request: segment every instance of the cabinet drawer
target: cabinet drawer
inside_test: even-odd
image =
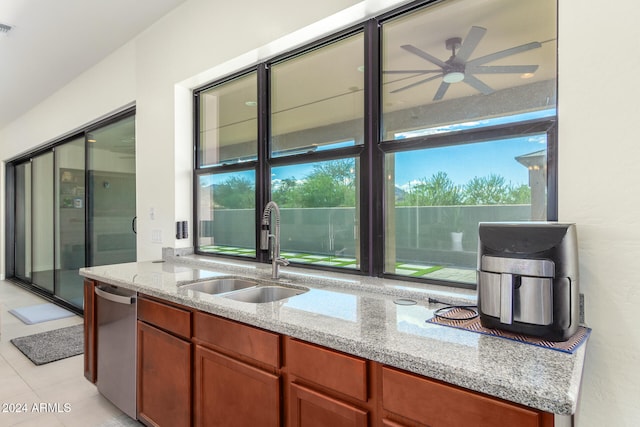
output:
[[[391,368],[383,367],[382,371],[383,383],[383,409],[433,427],[445,426],[450,427],[464,426],[489,427],[510,426],[527,427],[539,427],[547,424],[552,415],[516,404],[510,403],[413,374],[399,371]]]
[[[265,331],[254,327],[201,312],[196,312],[194,319],[194,336],[204,344],[208,344],[218,348],[230,351],[276,368],[280,368],[280,335],[276,333]]]
[[[153,325],[172,333],[185,338],[190,339],[192,334],[191,323],[191,311],[159,302],[141,296],[138,298],[137,313],[138,319],[145,322]]]
[[[289,338],[286,342],[286,364],[291,374],[363,401],[367,401],[367,364],[366,360],[315,345],[306,343]]]

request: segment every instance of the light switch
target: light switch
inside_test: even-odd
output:
[[[152,230],[151,242],[154,243],[162,243],[162,231],[158,229],[154,230]]]

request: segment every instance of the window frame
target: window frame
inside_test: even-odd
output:
[[[256,174],[256,194],[255,225],[260,223],[262,212],[270,198],[271,185],[270,172],[272,167],[284,166],[351,157],[359,158],[360,170],[359,181],[360,269],[356,270],[308,264],[294,264],[308,269],[321,270],[453,287],[475,289],[476,284],[419,278],[384,272],[385,224],[385,203],[384,160],[387,153],[407,151],[502,139],[528,133],[547,133],[547,221],[557,221],[558,213],[557,183],[558,171],[557,110],[553,116],[448,133],[414,137],[401,140],[384,140],[382,133],[382,27],[384,22],[443,2],[443,0],[418,0],[377,16],[288,52],[263,61],[252,67],[242,70],[203,86],[194,89],[194,185],[193,194],[194,252],[199,255],[244,260],[254,259],[200,251],[197,242],[198,236],[197,183],[200,175],[215,172],[219,173],[254,169]],[[361,145],[271,157],[271,135],[270,68],[277,64],[303,55],[346,38],[361,31],[364,37],[364,143]],[[199,93],[248,74],[257,71],[258,95],[257,161],[199,168],[199,128],[200,124]],[[267,251],[259,250],[260,229],[256,227],[256,262],[269,263]],[[557,94],[558,76],[556,67],[555,80]]]

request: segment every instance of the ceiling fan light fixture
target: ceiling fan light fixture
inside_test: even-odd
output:
[[[463,81],[465,76],[463,72],[455,71],[454,71],[446,73],[443,77],[443,81],[447,83],[457,83]]]

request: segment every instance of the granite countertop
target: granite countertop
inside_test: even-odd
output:
[[[181,284],[223,276],[237,276],[270,280],[271,265],[246,262],[226,262],[191,255],[187,256],[165,256],[164,260],[82,268],[79,273],[86,277],[158,297],[224,317],[328,347],[490,395],[560,415],[572,415],[576,409],[586,344],[581,345],[574,355],[426,322],[441,305],[429,303],[429,297],[449,303],[475,303],[475,291],[422,285],[418,288],[408,282],[326,272],[290,267],[281,269],[281,284],[307,287],[309,292],[281,301],[259,304],[245,303],[181,288]],[[397,305],[401,297],[417,301],[415,305]]]

